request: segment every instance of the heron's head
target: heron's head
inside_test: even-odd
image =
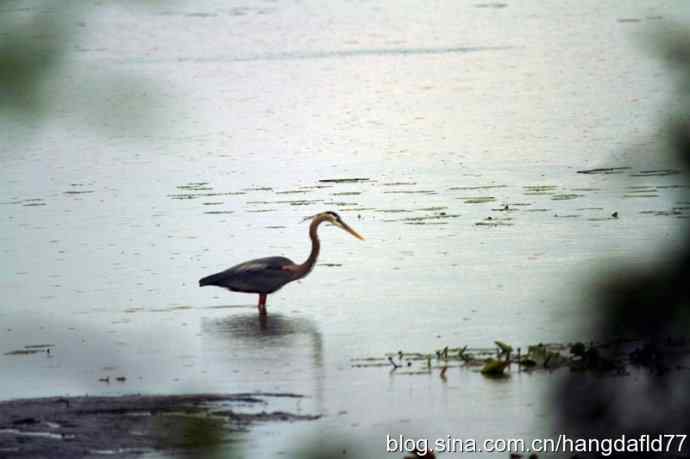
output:
[[[318,219],[321,221],[325,221],[331,223],[331,224],[344,230],[355,237],[361,240],[364,240],[364,237],[363,237],[343,221],[340,216],[336,213],[331,211],[327,211],[316,215],[308,219],[314,220]]]

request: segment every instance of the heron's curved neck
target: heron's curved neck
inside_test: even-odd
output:
[[[311,223],[309,229],[309,235],[312,245],[310,254],[307,260],[299,266],[299,277],[304,277],[311,271],[316,263],[320,250],[320,243],[317,232],[318,227],[326,218],[316,218]]]

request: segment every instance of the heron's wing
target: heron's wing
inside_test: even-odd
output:
[[[256,259],[245,262],[228,269],[227,271],[238,272],[260,272],[268,270],[275,270],[282,271],[283,267],[294,265],[294,262],[285,257],[268,257],[264,258]]]

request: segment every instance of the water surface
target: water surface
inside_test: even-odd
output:
[[[112,6],[85,11],[65,66],[47,84],[60,98],[55,116],[39,122],[24,121],[3,134],[0,236],[1,353],[52,343],[51,354],[1,355],[2,399],[67,394],[293,391],[310,397],[286,408],[325,416],[317,422],[260,426],[243,439],[254,457],[272,457],[313,439],[354,441],[372,458],[383,455],[385,433],[437,437],[533,437],[554,435],[548,395],[559,374],[517,373],[496,382],[467,369],[449,371],[446,382],[437,375],[399,376],[385,368],[353,368],[350,360],[399,350],[428,352],[449,345],[489,346],[497,338],[519,347],[538,342],[586,340],[596,304],[590,281],[621,265],[646,267],[675,249],[690,209],[677,166],[659,154],[658,114],[669,111],[669,78],[661,63],[642,51],[636,38],[667,21],[688,19],[676,2],[640,2],[625,6],[592,2],[561,2],[557,8],[536,1],[497,6],[475,2],[398,3],[238,2],[206,2],[161,4],[133,12]],[[250,258],[282,254],[300,263],[309,252],[305,216],[332,209],[367,238],[363,243],[330,226],[321,228],[323,253],[313,274],[269,297],[267,323],[256,318],[256,297],[196,286],[198,278]],[[145,100],[147,122],[133,127],[134,111],[136,99]],[[88,110],[92,103],[102,104],[113,113],[102,122]],[[141,84],[118,85],[114,76],[128,76]],[[607,166],[620,169],[577,173]]]

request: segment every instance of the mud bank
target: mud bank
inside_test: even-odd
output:
[[[301,395],[287,393],[257,394],[209,394],[164,396],[78,397],[58,397],[16,400],[0,402],[0,457],[32,457],[75,458],[105,455],[119,457],[135,457],[154,451],[178,452],[213,448],[232,441],[232,435],[246,431],[252,424],[260,422],[288,422],[319,419],[319,414],[298,414],[282,411],[268,411],[271,399],[302,398]]]

